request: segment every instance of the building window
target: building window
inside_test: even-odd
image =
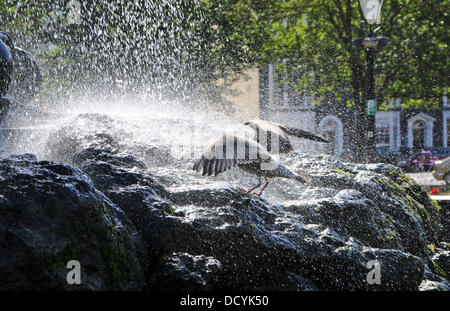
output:
[[[336,121],[332,120],[328,120],[324,125],[323,123],[323,128],[325,129],[324,134],[325,138],[330,142],[326,144],[325,143],[324,149],[326,150],[324,150],[326,154],[335,155],[336,153],[336,128],[337,126]]]
[[[376,133],[376,142],[378,146],[389,146],[390,144],[390,127],[388,123],[383,123],[377,124]]]
[[[383,149],[387,149],[394,151],[399,149],[401,136],[400,135],[400,112],[396,111],[378,111],[376,115],[376,141],[377,147],[383,147]]]
[[[302,93],[298,86],[298,84],[301,79],[302,75],[301,71],[297,68],[297,64],[295,60],[284,58],[281,63],[269,64],[268,71],[268,106],[274,108],[281,108],[310,105],[311,98]]]
[[[449,128],[450,122],[450,110],[444,109],[443,108],[442,115],[442,144],[444,147],[448,147],[449,146],[450,138],[450,126]]]
[[[433,124],[435,120],[434,118],[424,113],[420,113],[408,119],[408,148],[411,149],[420,150],[424,148],[429,148],[433,147]],[[442,128],[446,130],[446,125]],[[445,139],[447,138],[447,135],[444,135]]]
[[[425,124],[422,120],[418,120],[413,123],[413,148],[417,150],[424,149],[425,145]]]
[[[450,123],[449,121],[450,119],[447,119],[447,135],[446,133],[447,139],[447,145],[450,140]]]
[[[324,145],[324,152],[328,154],[334,155],[339,158],[342,154],[343,150],[343,127],[342,122],[337,116],[331,115],[327,115],[319,124],[319,129],[324,133],[323,136],[325,136],[330,143]]]

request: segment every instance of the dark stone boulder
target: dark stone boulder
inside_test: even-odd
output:
[[[450,291],[450,283],[441,282],[428,280],[425,280],[420,284],[419,289],[421,291]]]
[[[417,290],[418,286],[422,281],[424,270],[424,266],[422,260],[415,256],[395,250],[385,249],[373,249],[367,248],[359,249],[352,246],[345,246],[334,251],[339,254],[342,259],[339,261],[338,265],[344,268],[348,272],[344,274],[350,277],[346,280],[342,280],[336,279],[337,282],[347,282],[343,284],[337,284],[340,290],[343,285],[346,290],[357,288],[367,290],[375,289],[378,290]],[[380,276],[379,283],[372,283],[368,281],[369,277],[367,271],[375,268],[375,262],[379,262],[379,268]],[[355,277],[356,272],[360,274],[360,277]]]
[[[420,292],[421,291],[450,291],[450,281],[439,275],[434,273],[431,270],[428,266],[425,266],[425,268],[424,277],[422,282],[419,287]]]
[[[324,161],[320,157],[314,161],[309,162],[307,167],[304,162],[293,162],[292,164],[297,170],[310,172],[316,186],[337,189],[338,193],[333,197],[313,201],[301,206],[291,206],[290,210],[294,210],[308,222],[316,222],[327,225],[340,233],[344,233],[359,238],[368,246],[387,249],[391,248],[401,250],[422,257],[429,257],[428,243],[438,241],[444,229],[441,224],[438,205],[432,201],[424,189],[413,180],[393,166],[384,164],[372,165],[360,165],[348,163]],[[286,161],[291,162],[292,158]]]
[[[435,253],[432,258],[432,264],[435,272],[446,278],[450,281],[450,251],[437,248]]]
[[[450,201],[439,201],[441,220],[441,224],[442,222],[443,229],[441,233],[440,241],[447,243],[447,244],[450,243]],[[450,246],[446,249],[450,251]]]
[[[31,154],[0,159],[0,276],[2,289],[21,289],[34,290],[57,289],[141,289],[144,285],[143,280],[144,270],[140,260],[144,259],[146,255],[141,249],[139,239],[132,224],[128,222],[124,213],[99,191],[92,187],[91,182],[81,171],[68,165],[36,160]],[[67,285],[66,278],[68,271],[66,265],[69,260],[79,260],[81,267],[81,285]]]
[[[110,287],[124,289],[171,290],[417,290],[445,289],[447,285],[437,273],[439,261],[446,270],[445,256],[437,258],[429,247],[432,243],[441,246],[442,229],[438,207],[420,186],[390,165],[360,165],[342,162],[324,157],[315,157],[294,153],[282,160],[287,166],[309,176],[313,182],[308,185],[286,184],[292,181],[273,181],[269,187],[281,190],[288,187],[292,200],[271,201],[269,196],[250,195],[223,182],[223,177],[205,179],[191,171],[192,161],[167,157],[167,146],[132,143],[132,135],[125,129],[130,126],[97,114],[80,116],[57,132],[49,139],[47,148],[53,152],[53,159],[66,161],[78,167],[31,159],[19,160],[11,158],[2,161],[0,179],[10,178],[13,186],[0,186],[0,206],[16,206],[1,210],[5,215],[0,224],[9,231],[17,221],[17,237],[29,226],[19,217],[12,216],[24,202],[31,202],[29,210],[52,214],[34,218],[33,237],[45,232],[41,243],[48,248],[54,243],[51,238],[63,239],[56,244],[56,258],[60,258],[70,236],[81,246],[85,266],[92,268],[86,276],[95,279],[88,288],[103,289]],[[18,265],[7,266],[10,272],[23,266],[34,271],[54,260],[45,250],[37,255],[34,239],[31,245],[19,245]],[[35,281],[30,274],[19,274],[22,285],[32,287]],[[51,271],[43,274],[48,288],[61,288],[61,284],[54,285]],[[108,263],[120,268],[113,278],[106,272]],[[80,222],[86,223],[85,234],[74,230]],[[25,252],[31,252],[38,263],[28,261]],[[115,256],[108,256],[101,251],[104,244]],[[9,288],[14,288],[12,274],[7,274]],[[106,240],[95,232],[111,232]],[[122,282],[112,286],[111,281],[119,278]],[[20,196],[14,194],[13,189],[19,189]]]
[[[342,231],[341,235],[323,225],[308,225],[299,220],[296,214],[282,206],[271,204],[257,197],[229,189],[218,189],[186,190],[172,193],[164,190],[155,180],[149,178],[144,171],[133,171],[133,178],[127,178],[130,172],[115,165],[105,166],[104,162],[93,159],[81,165],[107,196],[125,212],[139,232],[147,249],[151,268],[147,276],[147,289],[179,289],[183,287],[200,290],[345,290],[384,290],[388,289],[407,290],[417,289],[422,280],[424,266],[420,258],[397,250],[366,248],[363,243],[351,238],[350,232]],[[366,276],[368,272],[367,262],[378,259],[382,262],[383,280],[381,284],[373,286],[367,283]],[[206,256],[218,264],[205,275],[205,264]],[[94,175],[110,178],[112,182],[105,183]],[[346,207],[355,212],[355,205],[347,202]],[[347,216],[341,215],[341,224],[334,227],[342,227]],[[321,221],[327,223],[322,216]],[[371,234],[379,234],[378,230]]]
[[[175,291],[189,291],[210,290],[214,289],[214,284],[217,284],[218,280],[218,276],[221,269],[221,265],[219,261],[212,257],[201,255],[196,256],[185,253],[174,253],[170,255],[162,257],[148,283],[148,287],[154,290]]]

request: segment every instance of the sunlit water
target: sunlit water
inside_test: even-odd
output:
[[[225,133],[234,133],[251,138],[254,134],[253,130],[244,125],[238,115],[226,115],[212,109],[206,110],[174,102],[155,101],[154,99],[144,97],[138,101],[117,100],[113,102],[104,102],[97,100],[66,103],[48,114],[40,114],[19,109],[11,112],[4,125],[12,130],[2,130],[2,148],[12,153],[33,153],[41,160],[49,160],[67,162],[73,165],[73,158],[75,154],[89,147],[91,142],[86,136],[104,133],[111,136],[120,146],[120,154],[131,155],[145,163],[149,172],[157,176],[159,181],[171,191],[182,191],[191,189],[228,188],[247,190],[259,183],[257,177],[236,168],[215,177],[205,177],[192,170],[193,163],[207,146]],[[318,199],[332,195],[331,190],[316,188],[312,184],[304,185],[296,181],[279,178],[272,178],[262,197],[274,203],[283,203],[294,204],[299,201]],[[281,162],[299,163],[313,161],[301,152],[281,157]]]

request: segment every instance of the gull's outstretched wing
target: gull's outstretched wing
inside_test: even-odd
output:
[[[240,164],[253,163],[266,163],[274,160],[264,147],[255,141],[235,135],[225,135],[216,141],[203,152],[200,159],[196,160],[192,169],[198,172],[202,171],[202,175],[210,176],[211,175],[217,176],[218,174],[228,170],[234,168]]]

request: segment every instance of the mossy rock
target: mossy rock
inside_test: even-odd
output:
[[[143,287],[143,270],[137,247],[139,243],[133,230],[124,214],[101,193],[90,185],[89,180],[82,172],[67,165],[32,159],[20,160],[9,159],[0,161],[0,175],[4,177],[6,182],[0,184],[0,251],[3,259],[0,264],[0,289],[50,289],[79,290],[93,289],[98,290],[139,289]],[[67,273],[66,264],[71,260],[78,260],[81,266],[81,285],[68,285],[66,279]]]

